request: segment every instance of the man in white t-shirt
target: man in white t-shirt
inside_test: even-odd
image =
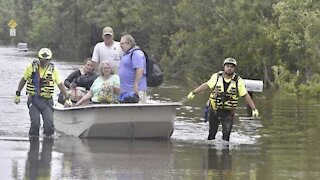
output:
[[[92,60],[95,64],[96,69],[98,69],[99,64],[105,61],[109,61],[111,65],[115,70],[115,74],[119,73],[118,72],[119,64],[123,53],[119,43],[118,41],[114,41],[114,37],[113,30],[111,27],[105,27],[103,30],[102,37],[104,41],[96,44],[93,51]]]

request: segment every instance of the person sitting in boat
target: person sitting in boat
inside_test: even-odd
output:
[[[96,103],[117,103],[117,97],[120,93],[120,79],[118,75],[114,74],[114,70],[109,62],[110,61],[104,61],[106,62],[101,63],[99,70],[101,75],[94,81],[90,89],[85,96],[80,99],[75,105],[76,106],[89,103],[91,98],[91,102]]]
[[[68,93],[70,98],[73,102],[76,102],[80,100],[90,89],[94,81],[98,76],[96,72],[94,70],[94,65],[95,65],[91,58],[87,58],[84,62],[84,67],[78,69],[73,72],[65,79],[64,84],[68,89]],[[60,93],[58,101],[62,104],[64,104],[65,99],[64,101],[62,94]]]

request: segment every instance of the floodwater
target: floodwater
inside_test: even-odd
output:
[[[26,99],[23,91],[22,101],[18,106],[13,103],[14,94],[24,69],[34,58],[33,52],[20,52],[14,48],[0,47],[0,59],[2,63],[0,67],[2,81],[0,91],[0,157],[1,161],[0,174],[0,179],[139,179],[217,179],[221,180],[226,179],[252,180],[289,179],[320,179],[320,173],[320,128],[319,117],[320,103],[319,99],[309,99],[293,97],[287,97],[277,92],[268,91],[254,94],[254,98],[261,115],[261,119],[251,119],[246,117],[246,107],[242,100],[237,110],[235,123],[229,144],[221,140],[221,130],[217,135],[216,141],[207,141],[208,123],[203,122],[203,108],[206,102],[207,94],[198,95],[193,102],[183,102],[183,106],[177,110],[177,116],[174,133],[169,140],[136,140],[114,139],[82,139],[55,134],[54,139],[28,137],[28,130],[30,125]],[[163,101],[181,101],[191,88],[169,86],[151,89],[152,99]],[[61,62],[54,61],[64,78],[79,65],[79,63]]]

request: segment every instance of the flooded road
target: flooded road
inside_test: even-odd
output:
[[[184,102],[182,107],[177,111],[177,118],[173,135],[169,140],[139,140],[81,139],[55,134],[54,139],[41,138],[33,138],[29,139],[28,134],[30,123],[26,103],[25,88],[22,92],[22,101],[19,105],[13,104],[13,98],[25,67],[35,59],[32,53],[20,52],[14,48],[0,47],[0,59],[2,63],[0,67],[2,81],[0,91],[0,124],[0,156],[1,162],[0,175],[1,179],[142,179],[241,179],[245,180],[266,179],[320,179],[320,144],[318,138],[320,134],[319,112],[320,108],[320,99],[305,99],[293,97],[286,97],[276,92],[255,93],[254,98],[261,115],[261,119],[255,120],[246,117],[246,110],[243,101],[236,112],[235,123],[229,144],[221,141],[221,130],[217,135],[217,140],[213,141],[206,140],[208,133],[208,123],[202,122],[203,108],[207,98],[207,94],[198,95],[193,102]],[[151,89],[152,99],[163,101],[179,101],[188,93],[191,88],[164,86],[165,87]],[[53,60],[64,78],[80,64]]]

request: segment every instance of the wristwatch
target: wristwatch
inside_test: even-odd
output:
[[[20,96],[21,94],[21,92],[20,91],[16,91],[16,96]]]

